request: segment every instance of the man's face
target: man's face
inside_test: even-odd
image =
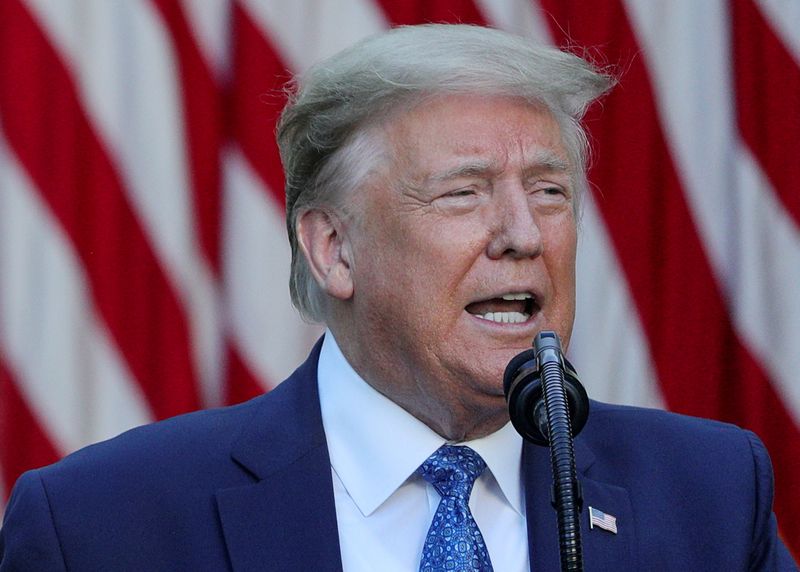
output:
[[[529,346],[539,330],[555,330],[567,346],[574,316],[576,229],[572,172],[556,121],[546,112],[518,99],[500,97],[446,96],[427,102],[388,123],[390,166],[356,198],[357,223],[348,232],[353,251],[352,346],[346,353],[367,382],[449,438],[473,437],[501,426],[508,420],[501,379],[509,359]]]

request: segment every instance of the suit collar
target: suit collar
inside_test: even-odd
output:
[[[635,522],[627,489],[597,479],[592,473],[595,457],[584,434],[576,439],[574,443],[577,470],[583,496],[583,503],[580,520],[583,557],[586,570],[615,570],[638,569],[635,559]],[[549,448],[525,443],[523,450],[523,468],[526,485],[526,502],[531,570],[560,570],[560,557],[557,515],[551,504],[552,474]],[[590,529],[588,511],[589,505],[617,518],[618,533],[614,534],[598,528]]]
[[[320,468],[329,468],[330,464],[321,418],[317,386],[317,361],[321,345],[319,341],[305,363],[288,379],[270,392],[269,398],[257,398],[253,414],[232,449],[232,459],[252,476],[252,484],[217,491],[217,502],[225,540],[234,570],[238,572],[269,569],[282,570],[342,570],[331,472]]]
[[[255,399],[255,406],[251,417],[234,443],[231,452],[232,459],[257,479],[261,480],[281,470],[316,447],[325,445],[325,436],[321,419],[317,382],[317,363],[322,339],[314,347],[308,358],[290,377],[267,394]]]

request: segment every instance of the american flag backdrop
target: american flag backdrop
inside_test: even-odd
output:
[[[271,388],[299,363],[321,329],[301,323],[288,299],[288,246],[283,219],[282,175],[274,138],[275,121],[284,101],[281,88],[290,75],[362,37],[395,25],[428,21],[477,23],[514,31],[541,42],[567,46],[620,74],[620,85],[586,117],[595,151],[590,177],[593,185],[581,225],[577,326],[570,354],[592,398],[645,405],[734,422],[755,431],[768,445],[776,471],[776,508],[782,534],[796,555],[800,552],[800,4],[794,0],[27,0],[0,0],[0,500],[21,472],[130,427],[198,408],[237,402]]]

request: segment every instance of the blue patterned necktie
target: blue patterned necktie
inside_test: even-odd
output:
[[[471,513],[468,504],[474,482],[487,466],[479,454],[468,447],[444,445],[431,455],[418,470],[419,474],[438,491],[442,498],[435,513],[424,544],[419,572],[470,571],[493,572],[491,561],[482,535]]]

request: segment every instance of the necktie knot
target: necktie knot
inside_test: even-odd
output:
[[[474,482],[482,473],[486,466],[480,455],[470,448],[465,446],[443,445],[428,458],[422,465],[419,470],[423,478],[434,487],[442,497],[453,497],[468,502]]]
[[[431,455],[418,470],[419,474],[436,489],[442,497],[426,537],[420,565],[420,572],[444,572],[448,571],[491,572],[492,568],[485,542],[471,513],[468,504],[474,483],[487,466],[475,451],[465,446],[444,445]]]

